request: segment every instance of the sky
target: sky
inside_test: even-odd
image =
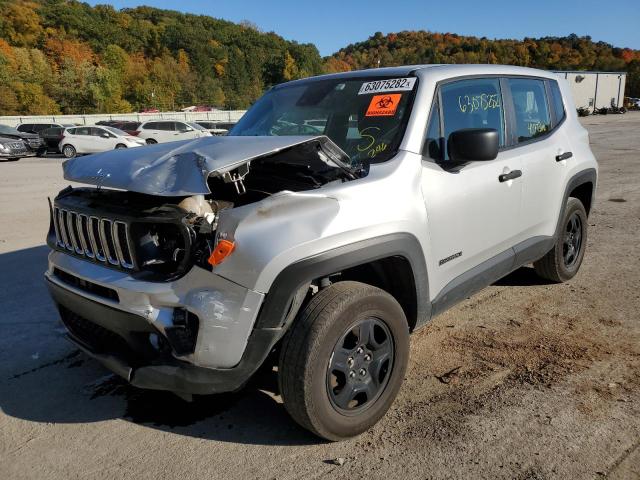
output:
[[[247,20],[254,23],[263,31],[273,31],[289,40],[315,44],[323,56],[330,55],[348,44],[365,40],[377,31],[387,33],[405,30],[425,30],[500,39],[507,38],[520,39],[524,37],[563,36],[574,33],[580,36],[589,35],[596,41],[604,41],[618,47],[640,48],[640,0],[577,1],[573,0],[525,0],[493,1],[441,0],[437,2],[410,0],[383,1],[333,0],[230,0],[201,1],[191,0],[103,0],[99,1],[91,0],[90,4],[112,4],[116,9],[145,5],[216,17],[236,22]]]

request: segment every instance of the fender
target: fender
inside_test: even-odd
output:
[[[269,290],[255,326],[256,329],[281,328],[286,324],[285,320],[290,322],[294,316],[288,313],[294,306],[297,293],[313,280],[353,267],[389,257],[400,256],[408,261],[412,269],[417,303],[416,308],[416,330],[430,319],[431,307],[428,298],[428,275],[422,247],[416,237],[408,233],[400,232],[377,237],[346,245],[302,259],[290,265],[278,274]]]

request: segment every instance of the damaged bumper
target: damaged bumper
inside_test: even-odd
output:
[[[244,384],[261,364],[281,334],[279,329],[253,329],[264,296],[196,267],[179,280],[160,284],[132,281],[127,275],[53,251],[49,259],[49,268],[45,275],[51,295],[57,305],[71,341],[88,354],[134,385],[143,388],[165,390],[187,394],[209,394],[236,390]],[[185,314],[192,320],[185,325]]]

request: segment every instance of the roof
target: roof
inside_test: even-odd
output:
[[[337,79],[350,79],[383,77],[387,78],[402,77],[417,73],[419,75],[437,71],[439,75],[445,76],[450,73],[457,76],[480,74],[520,75],[539,76],[551,76],[556,73],[565,73],[519,66],[488,64],[418,64],[413,65],[367,69],[314,76],[277,85],[273,88],[280,88],[284,86],[300,85],[317,81]],[[596,72],[600,73],[617,73],[615,72]]]
[[[590,74],[610,74],[623,75],[627,75],[627,72],[623,71],[595,71],[573,70],[555,70],[552,72],[557,73],[563,73]]]

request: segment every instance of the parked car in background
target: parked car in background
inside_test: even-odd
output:
[[[53,123],[45,122],[40,123],[23,123],[17,126],[16,129],[21,132],[38,134],[42,131],[49,128],[60,127],[60,128],[75,127],[76,125],[72,123],[59,123],[51,122]]]
[[[138,133],[137,128],[140,126],[141,122],[122,120],[108,120],[106,121],[99,121],[94,125],[103,126],[108,126],[116,128],[120,130],[124,131],[130,135],[137,136]]]
[[[104,127],[96,126],[90,127],[86,126],[65,129],[63,137],[59,144],[59,149],[66,158],[72,158],[79,154],[97,153],[109,150],[129,148],[137,147],[145,145],[145,141],[130,135],[125,132],[113,127],[105,126]]]
[[[210,133],[215,136],[226,135],[229,130],[225,128],[220,128],[218,123],[213,121],[197,120],[195,123],[205,129]]]
[[[29,150],[25,143],[21,139],[17,139],[8,137],[0,136],[0,160],[18,160],[21,158],[35,155],[36,154]]]
[[[22,140],[26,146],[29,152],[39,156],[43,155],[46,151],[46,147],[38,134],[22,132],[10,126],[0,124],[0,136],[12,139]]]
[[[195,124],[191,124],[181,121],[157,120],[143,122],[138,128],[138,137],[145,140],[147,144],[153,144],[211,136],[209,132]]]

